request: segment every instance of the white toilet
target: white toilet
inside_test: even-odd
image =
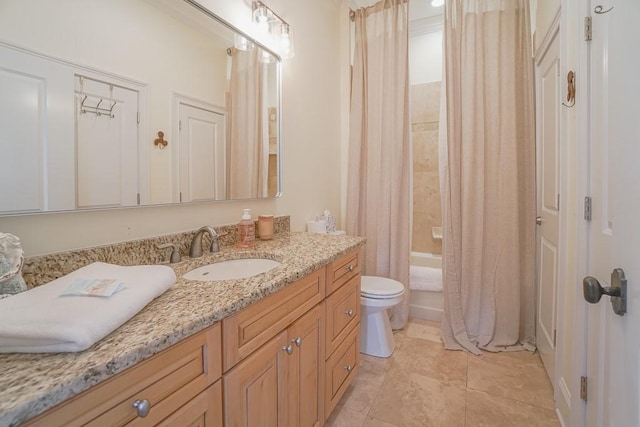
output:
[[[360,352],[369,355],[379,357],[388,357],[394,352],[394,343],[392,331],[388,316],[387,310],[401,302],[405,291],[404,287],[400,282],[387,278],[371,276],[361,276],[361,311]]]

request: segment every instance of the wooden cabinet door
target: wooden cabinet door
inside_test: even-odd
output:
[[[287,410],[286,405],[287,372],[291,357],[286,350],[289,343],[285,330],[261,347],[230,371],[224,375],[223,380],[225,395],[225,426],[230,427],[274,427],[286,425]]]
[[[320,427],[323,423],[323,407],[322,403],[324,376],[320,369],[324,361],[323,341],[324,336],[322,316],[323,306],[317,305],[306,314],[289,327],[288,332],[289,343],[293,346],[293,351],[290,356],[289,377],[287,392],[288,418],[288,427]]]

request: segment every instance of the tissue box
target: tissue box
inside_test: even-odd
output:
[[[327,233],[332,233],[336,231],[336,220],[334,216],[328,211],[325,211],[323,215],[316,217],[317,221],[325,221],[326,223],[326,229]]]

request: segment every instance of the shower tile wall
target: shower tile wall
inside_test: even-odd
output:
[[[442,254],[442,242],[432,238],[432,227],[438,227],[442,225],[439,176],[438,155],[439,110],[440,106],[440,82],[427,83],[410,86],[412,139],[413,147],[413,228],[412,251]]]

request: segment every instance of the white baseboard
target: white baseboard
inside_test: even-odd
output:
[[[441,321],[443,310],[441,309],[410,304],[410,317],[437,322]]]

